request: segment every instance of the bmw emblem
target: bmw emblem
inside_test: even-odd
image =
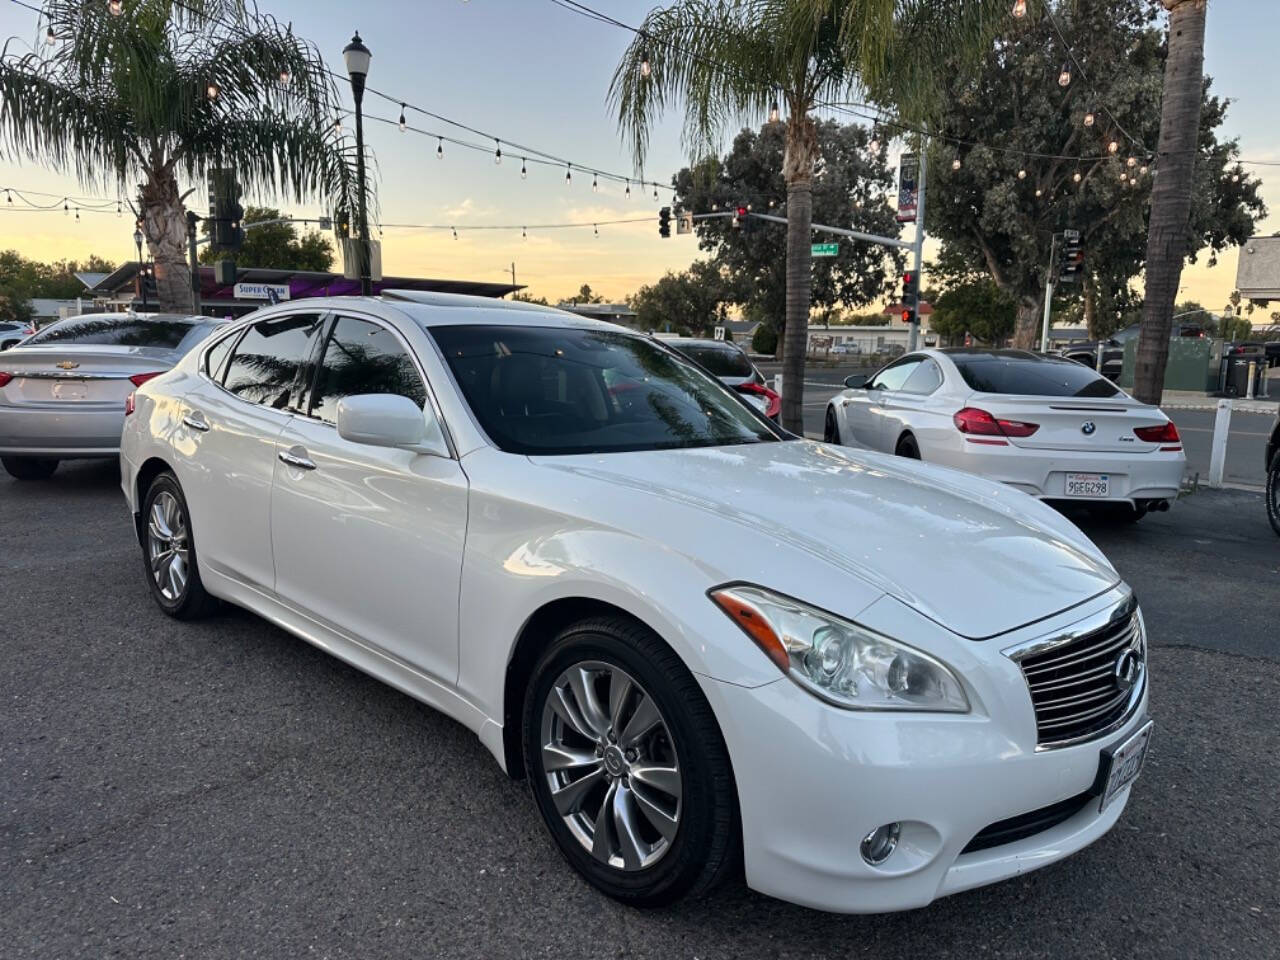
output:
[[[1081,432],[1088,437],[1095,433],[1096,429],[1096,424],[1092,421],[1085,421],[1081,427]]]

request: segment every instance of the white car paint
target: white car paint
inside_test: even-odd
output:
[[[1106,474],[1110,479],[1110,501],[1135,504],[1176,499],[1187,464],[1181,443],[1145,442],[1135,435],[1134,428],[1166,424],[1169,420],[1159,408],[1143,404],[1122,392],[1106,398],[1017,396],[976,392],[965,382],[947,350],[925,349],[895,360],[867,382],[872,388],[847,388],[831,400],[827,412],[836,422],[835,442],[895,454],[906,437],[913,438],[923,460],[982,476],[1044,499],[1066,499],[1065,478],[1068,473]],[[952,416],[966,407],[980,408],[996,418],[1035,423],[1039,428],[1030,438],[969,438],[958,430]],[[898,389],[875,389],[874,384],[889,368],[912,362],[916,357],[935,365],[941,382],[931,393],[921,393]],[[1085,434],[1087,422],[1095,428]]]
[[[466,298],[437,297],[424,304],[368,299],[309,302],[305,310],[335,308],[389,327],[409,347],[430,390],[430,412],[443,423],[449,457],[351,443],[326,424],[243,402],[201,372],[208,345],[138,390],[121,446],[122,487],[135,517],[140,508],[139,476],[168,465],[185,489],[204,586],[457,719],[476,732],[501,765],[508,765],[512,698],[523,691],[507,671],[525,624],[551,603],[584,599],[614,607],[646,623],[682,659],[706,694],[728,746],[741,808],[747,883],[755,889],[809,906],[848,913],[904,909],[1053,862],[1102,836],[1121,815],[1129,788],[1101,815],[1093,802],[1063,824],[1013,844],[960,854],[982,827],[1080,794],[1094,784],[1102,751],[1129,737],[1146,720],[1146,674],[1121,722],[1083,742],[1048,750],[1037,747],[1037,725],[1026,681],[1008,651],[1027,642],[1059,637],[1129,601],[1129,590],[1100,551],[1064,517],[1007,486],[926,464],[803,440],[669,451],[528,457],[500,451],[480,430],[426,330],[435,325],[474,323],[621,329],[570,315]],[[837,708],[789,681],[706,595],[729,581],[758,584],[902,640],[948,665],[960,678],[971,709],[966,713],[880,713]],[[905,823],[899,850],[879,868],[863,862],[858,843],[869,830],[894,819]],[[244,323],[304,310],[292,303],[262,310]],[[316,469],[295,469],[279,460],[280,453],[311,460]]]

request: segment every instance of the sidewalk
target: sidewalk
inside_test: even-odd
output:
[[[1196,410],[1216,411],[1220,399],[1201,392],[1166,390],[1162,395],[1160,406],[1165,409]],[[1264,414],[1274,417],[1280,407],[1280,397],[1275,396],[1280,390],[1274,390],[1270,398],[1248,400],[1240,398],[1232,398],[1234,412]]]

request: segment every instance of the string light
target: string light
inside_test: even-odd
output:
[[[651,65],[648,57],[647,50],[642,50],[640,57],[640,70],[642,77],[648,78],[651,74]]]
[[[334,129],[337,134],[342,134],[343,130],[343,126],[340,114],[335,120],[335,124]]]
[[[1026,0],[1016,0],[1012,9],[1012,15],[1017,18],[1024,18],[1027,12],[1027,4]]]
[[[495,149],[494,162],[496,165],[500,165],[502,161],[502,153],[499,141],[495,139]]]
[[[567,164],[566,169],[565,182],[566,186],[571,186],[571,165]]]
[[[527,239],[527,228],[522,226],[521,231],[522,229],[522,239]]]
[[[1043,195],[1043,191],[1041,188],[1037,188],[1035,192],[1035,196],[1038,198],[1042,196]]]
[[[1017,174],[1019,180],[1025,180],[1027,176],[1027,171],[1024,169],[1020,169]]]
[[[9,190],[6,188],[6,195],[8,204],[12,204],[13,202],[12,196]]]
[[[116,213],[117,217],[122,217],[122,207],[120,201],[117,201],[117,208]]]
[[[75,211],[75,218],[76,222],[80,222],[80,211],[78,207],[77,207]]]
[[[1082,175],[1078,169],[1074,172],[1072,180],[1076,183],[1080,183],[1082,179]]]
[[[45,44],[51,46],[56,43],[57,39],[56,35],[52,26],[50,25],[47,30],[45,37]]]
[[[110,13],[114,16],[120,17],[123,12],[123,5],[122,0],[110,0],[108,7]]]
[[[444,156],[443,145],[443,138],[439,136],[438,141],[438,145],[436,153],[438,159],[442,160]]]
[[[1118,151],[1119,147],[1119,143],[1113,138],[1108,144],[1107,148],[1109,153],[1115,155]]]
[[[218,85],[211,80],[206,87],[206,94],[209,100],[215,100],[218,96],[220,92]]]
[[[878,154],[880,149],[880,143],[877,135],[873,133],[872,139],[868,142],[868,150],[873,154]]]
[[[526,159],[522,156],[522,164],[520,174],[522,179],[527,179],[527,172]]]
[[[1233,174],[1231,179],[1233,183],[1238,183],[1240,180],[1240,176],[1237,172],[1237,174]]]
[[[1139,173],[1144,177],[1148,172],[1148,166],[1144,164],[1139,169]]]
[[[598,238],[599,235],[598,226],[597,224],[593,224],[593,232],[594,236]]]
[[[398,122],[399,130],[403,133],[407,131],[407,121],[405,113],[406,104],[402,103]]]
[[[653,195],[654,200],[656,203],[659,199],[658,189],[655,183]]]
[[[598,178],[593,173],[593,177],[592,188],[593,192],[598,192],[599,190]]]
[[[452,228],[453,238],[453,239],[457,240],[458,238],[458,234],[455,226]]]
[[[631,188],[629,179],[626,181],[625,198],[629,200],[631,197]]]
[[[1093,108],[1091,108],[1084,114],[1083,122],[1086,127],[1093,127],[1096,120],[1095,112]]]
[[[1126,161],[1126,167],[1133,168],[1137,166],[1137,159],[1133,156],[1129,156]]]
[[[779,122],[780,116],[779,105],[776,99],[771,104],[769,115],[769,123],[775,123]]]
[[[961,161],[958,157],[953,159],[951,166],[952,170],[956,171],[960,170],[962,165]]]
[[[69,210],[69,206],[67,202],[66,198],[64,198],[63,209],[65,215]]]
[[[280,82],[283,85],[288,86],[291,82],[291,75],[288,69],[282,69],[279,76]]]

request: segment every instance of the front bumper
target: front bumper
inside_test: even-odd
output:
[[[1094,797],[1067,819],[1023,839],[966,853],[964,849],[985,827],[1074,798],[1095,788],[1103,750],[1122,741],[1146,723],[1147,691],[1122,726],[1104,736],[1070,747],[1037,751],[1033,708],[1018,666],[998,652],[1008,641],[964,641],[983,650],[989,677],[979,677],[971,698],[975,709],[967,715],[847,711],[825,704],[784,678],[755,689],[704,679],[703,686],[721,722],[734,767],[742,818],[747,883],[755,890],[810,907],[844,913],[874,913],[921,907],[942,896],[1016,876],[1066,857],[1102,836],[1117,822],[1128,800],[1128,787],[1100,814]],[[878,826],[895,822],[903,824],[897,849],[879,868],[866,863],[858,850],[863,837]],[[967,683],[974,675],[970,665],[960,669]]]
[[[118,454],[124,418],[123,404],[113,402],[108,404],[95,403],[72,406],[68,404],[32,404],[19,407],[0,405],[0,454],[8,456],[33,456],[57,458],[111,458]]]

